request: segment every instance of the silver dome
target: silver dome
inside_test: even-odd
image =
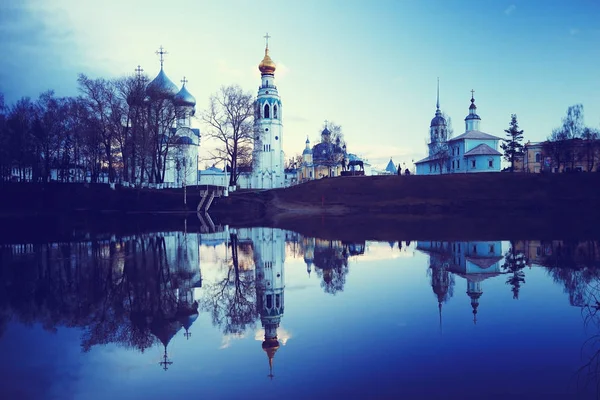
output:
[[[175,104],[179,106],[186,106],[195,107],[196,103],[196,100],[194,96],[189,93],[189,92],[184,85],[179,92],[175,95],[174,100]]]
[[[147,91],[151,98],[171,98],[175,96],[179,91],[177,86],[167,77],[162,68],[154,80],[149,83],[147,87]]]

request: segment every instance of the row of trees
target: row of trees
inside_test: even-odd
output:
[[[143,75],[106,79],[92,79],[82,74],[78,79],[79,96],[58,98],[53,91],[44,92],[36,99],[23,97],[11,105],[5,103],[4,96],[0,92],[0,180],[15,179],[21,181],[47,182],[51,180],[66,182],[79,181],[137,182],[164,183],[168,160],[173,159],[175,168],[196,169],[197,159],[190,162],[177,162],[178,157],[183,157],[174,125],[177,120],[191,111],[175,105],[172,95],[148,85],[149,79]],[[211,97],[208,109],[200,117],[209,126],[205,136],[216,140],[217,150],[209,154],[207,160],[224,163],[232,169],[231,184],[237,183],[238,166],[251,165],[253,137],[254,97],[237,86],[224,87]]]
[[[179,113],[172,101],[159,93],[149,96],[146,90],[148,80],[146,76],[111,79],[92,79],[80,74],[78,81],[80,95],[75,97],[57,97],[53,91],[43,92],[35,101],[25,96],[11,106],[6,105],[0,95],[0,175],[5,179],[15,175],[21,180],[44,182],[54,179],[61,181],[82,181],[85,177],[92,182],[97,182],[103,177],[110,182],[120,181],[163,182],[169,150],[175,143],[172,127]]]
[[[554,129],[552,133],[544,144],[543,153],[551,159],[551,167],[556,168],[560,171],[574,171],[577,165],[581,165],[586,171],[591,172],[594,168],[598,169],[600,162],[600,130],[584,125],[584,110],[582,104],[577,104],[569,107],[561,125]]]

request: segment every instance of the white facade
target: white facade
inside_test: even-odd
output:
[[[261,74],[261,85],[259,89],[255,107],[255,131],[253,159],[252,187],[264,189],[279,188],[284,187],[284,159],[282,130],[282,106],[274,78],[275,64],[268,55],[268,46],[265,50],[265,56],[259,67]]]

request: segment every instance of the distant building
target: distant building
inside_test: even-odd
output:
[[[436,113],[430,124],[429,156],[415,163],[417,175],[426,175],[448,173],[500,172],[501,154],[498,150],[498,143],[501,139],[490,134],[480,131],[480,125],[481,119],[477,113],[474,97],[472,96],[468,114],[465,119],[465,133],[453,138],[448,138],[448,128],[447,123],[439,108],[439,87]]]
[[[348,162],[345,144],[342,144],[338,137],[334,142],[331,137],[331,133],[326,125],[321,134],[321,142],[311,148],[309,138],[305,143],[305,148],[302,155],[303,161],[298,174],[298,182],[303,182],[319,178],[340,176],[343,169],[343,164]]]
[[[561,143],[547,141],[534,143],[530,142],[526,143],[523,147],[524,155],[515,161],[515,172],[522,172],[534,173],[545,172],[587,172],[600,171],[600,140],[589,140],[577,138],[566,140]]]
[[[385,171],[391,175],[396,175],[398,174],[398,170],[393,162],[392,158],[390,158],[390,160],[387,165],[385,169]]]

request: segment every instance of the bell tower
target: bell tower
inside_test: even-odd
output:
[[[265,55],[258,67],[261,73],[261,81],[255,106],[255,118],[252,187],[268,189],[284,187],[284,160],[282,130],[282,106],[275,82],[274,73],[277,67],[269,55],[268,39],[271,37],[267,34],[265,37],[266,41]]]

